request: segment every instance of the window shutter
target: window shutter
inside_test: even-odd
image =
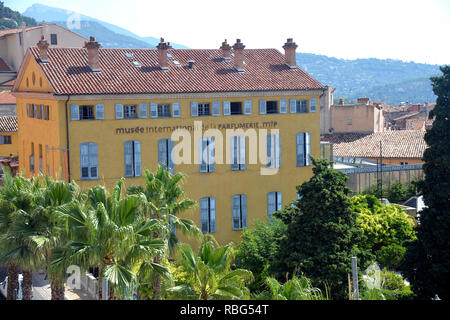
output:
[[[241,198],[240,195],[233,195],[232,198],[232,230],[240,230],[241,228],[241,206],[240,202]]]
[[[168,139],[167,142],[167,153],[169,172],[172,174],[174,174],[175,164],[174,165],[173,155],[174,141],[170,139]]]
[[[246,168],[246,151],[245,136],[240,136],[239,139],[239,162],[240,170],[245,170]]]
[[[266,114],[266,101],[264,100],[260,100],[259,103],[259,110],[260,114]]]
[[[252,100],[246,100],[244,103],[244,114],[248,115],[252,114]]]
[[[220,116],[220,101],[214,101],[212,105],[213,105],[212,110],[212,115],[215,116]]]
[[[232,136],[230,139],[231,145],[230,143],[231,149],[231,170],[239,170],[239,137],[237,136]]]
[[[27,117],[30,117],[30,104],[26,104]]]
[[[208,138],[208,172],[214,172],[215,170],[215,154],[214,143],[214,139],[212,138]]]
[[[214,197],[210,197],[210,232],[212,233],[216,232],[216,207],[215,203],[216,199]]]
[[[285,99],[281,99],[280,102],[280,113],[287,113],[287,100]]]
[[[81,177],[84,178],[88,178],[89,176],[89,147],[87,143],[82,143],[84,144],[80,144],[80,163]]]
[[[311,162],[310,157],[310,135],[309,133],[305,133],[305,158],[306,166],[310,166]]]
[[[155,103],[150,103],[150,118],[157,118],[158,116],[157,108],[157,104]]]
[[[197,117],[198,115],[198,102],[192,101],[191,102],[191,116],[193,117]]]
[[[272,154],[273,156],[272,147],[272,135],[268,134],[266,137],[266,143],[267,152],[266,150],[267,156],[267,162],[266,167],[268,168],[272,168],[273,163]]]
[[[104,119],[104,104],[97,104],[95,107],[95,118],[98,119]]]
[[[35,104],[33,104],[33,118],[38,118],[37,111],[37,105]]]
[[[134,141],[134,175],[137,177],[141,176],[141,145],[139,141]]]
[[[204,234],[209,232],[209,199],[207,198],[201,198],[200,201],[200,220],[201,230]]]
[[[290,99],[290,113],[296,113],[296,100],[294,99]]]
[[[180,102],[174,102],[172,105],[172,116],[175,117],[180,117]]]
[[[277,202],[277,206],[275,211],[277,211],[282,209],[282,196],[281,192],[277,192],[276,194]]]
[[[4,136],[0,136],[0,144],[4,144]]]
[[[39,119],[44,119],[44,105],[40,104],[39,108],[40,110]]]
[[[124,117],[124,109],[123,104],[115,104],[115,113],[116,119],[123,119]]]
[[[79,120],[79,105],[73,104],[70,105],[71,115],[71,120]]]
[[[89,155],[90,169],[89,167],[90,173],[90,178],[98,178],[98,159],[97,144],[95,143],[89,143]]]
[[[147,118],[147,103],[140,103],[139,106],[139,118]]]
[[[316,112],[317,107],[316,104],[316,98],[312,98],[311,100],[310,98],[309,104],[310,104],[309,108],[309,112]]]
[[[276,211],[276,194],[275,192],[271,192],[267,194],[267,201],[268,211],[268,215],[269,223],[272,218],[272,213]]]
[[[167,140],[165,139],[160,139],[162,140],[158,140],[158,163],[162,165],[167,168],[168,167],[167,154]]]
[[[242,224],[242,228],[246,228],[247,226],[247,196],[245,195],[241,195],[241,210]]]
[[[231,110],[230,101],[223,101],[223,115],[229,115],[231,114]]]
[[[205,153],[206,150],[207,152],[207,142],[206,138],[200,138],[199,141],[199,166],[200,172],[207,172],[208,167],[207,160],[207,156]]]
[[[275,149],[275,168],[281,168],[281,150],[280,135],[278,134],[276,135],[274,135],[274,140],[276,148]]]
[[[305,164],[305,143],[304,133],[298,133],[296,136],[296,142],[297,154],[296,165],[299,166],[304,166]]]
[[[125,177],[129,177],[133,176],[133,141],[128,141],[124,142],[124,164],[125,168],[124,169],[125,173]]]

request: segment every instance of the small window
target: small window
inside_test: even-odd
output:
[[[57,45],[57,36],[56,34],[52,34],[50,35],[51,41],[51,45]]]
[[[175,168],[173,157],[173,153],[174,141],[170,139],[162,139],[158,141],[158,163],[167,168],[170,173],[174,175],[174,166]]]
[[[79,106],[79,119],[82,120],[93,120],[95,119],[94,112],[94,107],[92,106]]]
[[[80,163],[81,179],[98,179],[98,152],[96,143],[81,143],[80,146]]]
[[[170,104],[158,104],[157,109],[158,114],[158,118],[161,117],[171,117],[170,106]]]
[[[232,230],[242,230],[242,229],[247,227],[247,199],[246,195],[233,195],[232,198]]]
[[[124,153],[125,173],[125,177],[134,177],[141,176],[141,145],[139,141],[128,141],[124,143]]]
[[[213,197],[208,197],[204,198],[200,198],[200,220],[201,230],[203,234],[216,232],[216,215],[215,210],[216,212],[215,198]]]
[[[281,192],[271,192],[267,194],[267,199],[268,217],[269,223],[271,222],[273,213],[282,209],[282,196]]]
[[[296,103],[296,113],[307,113],[307,101],[305,100],[297,100]]]
[[[231,115],[241,115],[242,113],[242,102],[231,102],[230,106],[231,108]]]
[[[210,104],[208,103],[199,103],[198,106],[198,116],[209,116],[211,115],[210,108]]]
[[[11,136],[0,136],[0,144],[11,144]]]
[[[266,104],[266,113],[269,114],[274,114],[279,113],[278,110],[278,106],[277,101],[267,101]]]
[[[347,125],[352,125],[352,119],[350,118],[351,119],[347,119]]]
[[[136,119],[137,117],[137,106],[135,105],[124,105],[124,118],[127,119]]]
[[[45,113],[44,118],[45,120],[49,120],[50,116],[49,115],[50,110],[49,112],[49,105],[45,105],[44,111]]]

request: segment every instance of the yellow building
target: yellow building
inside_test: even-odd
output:
[[[0,158],[9,157],[14,157],[18,155],[18,144],[17,121],[17,117],[13,116],[0,116]]]
[[[166,164],[172,171],[186,173],[185,191],[188,197],[197,201],[199,206],[184,216],[193,220],[205,232],[212,232],[219,242],[239,241],[241,228],[252,224],[255,219],[266,220],[276,210],[297,198],[295,186],[312,177],[310,156],[320,157],[320,124],[318,104],[325,87],[295,65],[295,43],[290,39],[284,44],[285,56],[275,49],[246,49],[240,40],[232,47],[224,41],[219,49],[203,50],[173,49],[163,39],[156,49],[101,49],[92,37],[84,48],[49,48],[44,40],[28,51],[13,90],[17,100],[17,113],[19,125],[19,151],[20,169],[26,171],[28,175],[41,171],[75,181],[84,189],[102,183],[110,189],[120,177],[126,176],[126,185],[143,184],[143,169],[154,171],[159,163]]]

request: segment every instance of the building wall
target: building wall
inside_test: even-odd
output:
[[[6,133],[8,132],[0,132],[0,136],[10,136],[11,138],[11,144],[0,144],[0,157],[17,156],[18,154],[18,133],[16,132]]]
[[[339,133],[340,132],[378,132],[383,131],[384,123],[384,118],[382,114],[382,111],[371,105],[361,104],[354,105],[335,105],[331,106],[332,112],[332,124],[333,132]]]

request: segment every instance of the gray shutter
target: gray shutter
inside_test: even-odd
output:
[[[266,114],[266,101],[264,100],[260,100],[259,103],[259,113],[262,114]]]
[[[309,112],[316,112],[317,109],[316,98],[312,98],[311,100],[310,98],[309,105]]]
[[[310,153],[310,135],[309,133],[305,133],[305,156],[306,166],[309,166],[311,164]]]
[[[231,114],[231,110],[230,101],[223,101],[223,115],[229,115]]]
[[[240,195],[233,195],[232,198],[232,230],[240,230],[241,228],[241,205],[240,203],[241,199]]]
[[[132,177],[133,175],[133,141],[128,141],[124,142],[124,164],[125,168],[124,169],[125,173],[125,177]]]
[[[167,154],[167,140],[165,139],[160,139],[162,140],[158,140],[158,163],[162,165],[167,168],[168,167]]]
[[[273,164],[272,154],[273,156],[272,149],[272,135],[268,134],[266,137],[266,146],[267,162],[266,167],[268,168],[272,168]]]
[[[175,166],[173,158],[174,157],[173,155],[174,141],[170,139],[168,139],[167,142],[167,153],[169,172],[172,174],[174,174],[175,168]]]
[[[95,117],[96,119],[100,119],[103,120],[104,118],[104,104],[96,104],[95,109]]]
[[[294,99],[290,99],[290,113],[296,113],[296,100]]]
[[[252,114],[252,100],[246,100],[244,103],[244,114],[248,115]]]
[[[30,117],[30,104],[26,104],[27,117]]]
[[[89,176],[92,178],[98,178],[98,157],[97,144],[95,143],[89,143],[89,163],[90,161]]]
[[[215,170],[215,156],[214,139],[212,138],[208,138],[208,172],[214,172]]]
[[[216,200],[214,197],[210,197],[210,232],[212,233],[216,232]]]
[[[201,198],[200,201],[200,224],[202,233],[204,233],[204,234],[209,232],[209,199],[207,198]]]
[[[281,146],[280,135],[278,134],[276,135],[274,135],[275,149],[275,168],[281,168]]]
[[[207,142],[206,138],[200,138],[199,141],[199,166],[200,172],[207,172],[208,167],[207,160],[207,155],[205,154],[205,150],[207,150]]]
[[[190,105],[191,107],[191,116],[193,117],[197,117],[198,115],[198,102],[193,101],[192,100]]]
[[[271,192],[267,194],[267,201],[268,215],[269,223],[272,218],[272,213],[276,211],[276,194],[275,192]]]
[[[39,108],[40,110],[39,119],[44,119],[44,105],[40,104]]]
[[[298,133],[296,136],[296,161],[296,165],[299,166],[304,166],[305,164],[305,142],[304,133]]]
[[[116,119],[123,119],[124,117],[124,111],[123,104],[115,104],[115,115]]]
[[[280,102],[280,113],[287,113],[287,100],[285,99],[281,99]]]
[[[212,105],[212,115],[215,116],[220,116],[220,101],[214,101]]]
[[[245,170],[246,168],[246,151],[245,136],[240,136],[239,139],[239,162],[240,170]]]
[[[141,176],[141,145],[139,141],[134,141],[134,175],[137,177]]]
[[[157,104],[155,103],[150,103],[150,118],[156,118],[158,117]]]
[[[275,211],[282,210],[282,196],[281,192],[277,192],[276,194],[277,202],[276,204],[277,206]]]
[[[172,105],[172,116],[175,117],[180,117],[180,102],[174,102]]]
[[[237,136],[232,136],[231,138],[230,136],[231,144],[230,142],[231,152],[231,170],[239,170],[239,137]]]
[[[242,224],[242,228],[246,228],[247,226],[247,196],[245,195],[241,195],[241,210]]]
[[[75,104],[71,104],[70,106],[71,114],[71,120],[79,120],[79,105]]]
[[[0,144],[4,144],[4,136],[0,136]]]
[[[147,118],[147,103],[139,103],[139,118]]]

